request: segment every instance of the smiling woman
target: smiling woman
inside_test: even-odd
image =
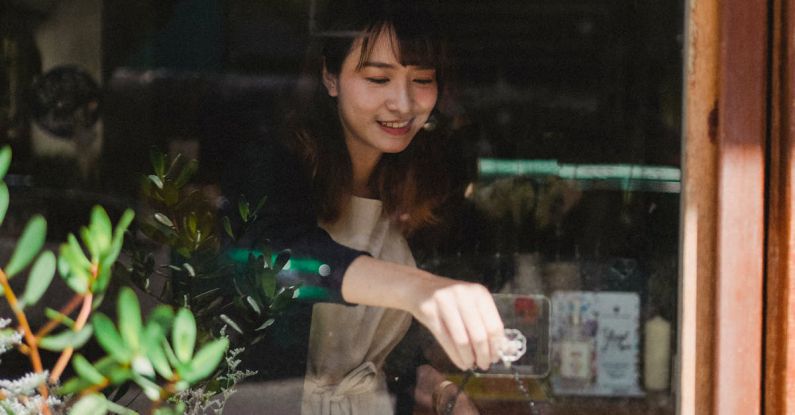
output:
[[[358,58],[354,52],[348,55],[337,72],[333,74],[324,64],[323,73],[323,82],[330,96],[338,98],[338,109],[346,143],[352,161],[354,195],[370,197],[374,194],[367,181],[383,153],[398,153],[406,149],[419,130],[428,119],[436,103],[438,94],[435,69],[401,63],[397,54],[401,51],[393,46],[398,42],[394,28],[384,25],[372,32],[375,37],[366,39],[373,45],[368,50],[364,49],[365,38],[357,39],[351,49],[361,51]]]
[[[253,174],[254,195],[268,195],[265,211],[247,239],[254,245],[267,239],[276,249],[291,249],[291,258],[310,258],[326,265],[324,275],[298,275],[304,286],[321,286],[329,295],[312,307],[306,358],[295,359],[305,368],[301,412],[306,414],[393,413],[394,409],[387,388],[383,366],[387,357],[407,332],[413,318],[430,330],[453,364],[463,370],[477,367],[485,370],[497,359],[504,338],[503,325],[490,292],[482,285],[449,279],[417,269],[406,236],[436,221],[435,212],[449,193],[449,182],[440,164],[445,135],[442,128],[425,128],[437,105],[442,83],[444,55],[439,38],[430,32],[435,26],[420,10],[387,2],[364,2],[354,9],[337,9],[330,31],[319,37],[307,74],[312,86],[309,97],[297,100],[304,106],[295,110],[282,143],[249,152],[260,163]],[[446,387],[437,396],[438,409],[457,406],[456,413],[477,412],[466,396]],[[427,367],[421,371],[428,405],[433,392],[444,380],[440,373]]]

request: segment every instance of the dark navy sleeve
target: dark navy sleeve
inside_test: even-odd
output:
[[[244,165],[239,168],[247,173],[239,178],[239,188],[252,207],[264,196],[266,200],[256,219],[236,244],[239,248],[254,249],[261,244],[268,245],[275,252],[282,250],[290,250],[290,266],[278,274],[281,285],[301,284],[301,294],[311,300],[329,302],[346,303],[341,297],[341,286],[344,274],[353,260],[362,255],[370,255],[366,252],[356,250],[335,242],[327,232],[318,226],[316,210],[312,200],[311,185],[299,160],[280,144],[261,140],[248,145],[240,160]],[[236,198],[232,198],[233,206],[237,206]]]

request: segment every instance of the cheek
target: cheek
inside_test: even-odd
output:
[[[415,100],[420,108],[422,108],[423,112],[430,112],[435,106],[438,98],[438,94],[437,90],[433,89],[425,90],[418,91],[415,95]]]
[[[372,110],[378,107],[379,98],[378,93],[369,89],[366,85],[359,82],[347,82],[341,90],[338,99],[339,105],[360,111]]]

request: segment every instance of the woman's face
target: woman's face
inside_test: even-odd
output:
[[[335,75],[323,70],[323,81],[330,96],[337,98],[338,111],[347,146],[352,157],[378,158],[382,153],[394,153],[403,151],[427,120],[436,103],[438,93],[435,69],[411,65],[405,66],[398,61],[392,45],[399,45],[391,30],[385,30],[375,41],[369,57],[358,70],[362,40],[358,39],[354,42],[349,53],[342,63],[339,74]]]

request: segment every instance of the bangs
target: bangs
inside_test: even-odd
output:
[[[444,54],[439,41],[434,41],[435,37],[429,33],[422,33],[412,29],[418,27],[416,23],[409,25],[400,25],[398,21],[393,22],[382,22],[367,28],[363,32],[359,61],[356,69],[360,70],[369,59],[377,39],[382,35],[387,36],[392,52],[400,64],[406,66],[415,66],[425,69],[437,69],[437,76],[441,76],[441,71],[444,66],[443,58]]]

